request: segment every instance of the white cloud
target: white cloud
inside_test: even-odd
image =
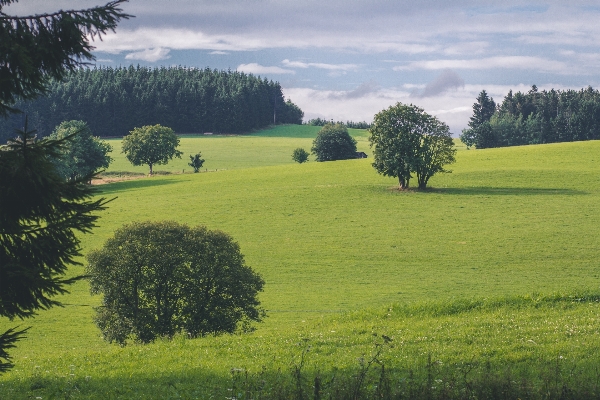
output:
[[[423,69],[428,70],[455,69],[463,69],[486,70],[499,68],[508,69],[534,70],[547,72],[562,73],[574,73],[573,66],[563,62],[540,57],[526,56],[498,56],[476,59],[443,59],[411,62],[406,65],[393,67],[397,71],[403,71]]]
[[[356,71],[359,67],[355,64],[338,64],[316,63],[309,63],[298,61],[291,61],[286,59],[281,62],[284,66],[292,68],[302,68],[304,69],[312,67],[315,68],[328,70],[333,71]]]
[[[213,51],[208,54],[215,55],[227,55],[230,53],[223,51]]]
[[[250,63],[248,64],[242,64],[237,67],[237,71],[241,72],[250,73],[255,75],[264,74],[295,74],[295,71],[281,68],[276,66],[263,66],[259,64],[255,63]]]
[[[171,50],[167,49],[158,47],[159,48],[147,49],[140,51],[130,53],[125,56],[126,59],[131,60],[141,60],[150,62],[154,62],[170,58],[169,54]]]

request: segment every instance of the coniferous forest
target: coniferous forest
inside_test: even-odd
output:
[[[482,90],[473,106],[473,115],[470,120],[468,129],[464,129],[460,139],[468,146],[483,148],[589,140],[600,139],[600,92],[590,87],[579,90],[560,90],[540,91],[535,85],[526,93],[518,92],[514,94],[511,90],[504,98],[502,103],[498,104]]]
[[[80,69],[68,74],[63,81],[51,81],[46,94],[34,100],[21,102],[13,107],[23,110],[29,119],[29,126],[37,130],[38,136],[46,136],[60,123],[67,120],[84,120],[96,136],[125,136],[135,127],[158,124],[171,127],[176,133],[243,133],[270,125],[287,123],[302,124],[303,111],[289,100],[285,101],[280,83],[234,71],[224,71],[181,67],[159,68],[131,67]],[[0,139],[4,142],[13,135],[14,129],[23,126],[23,114],[14,114],[8,119],[0,121]]]

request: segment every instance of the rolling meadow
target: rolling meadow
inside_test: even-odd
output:
[[[600,223],[600,141],[592,141],[474,150],[459,146],[452,173],[433,176],[427,191],[398,191],[396,180],[378,175],[372,166],[367,130],[349,130],[370,158],[320,163],[295,164],[290,157],[297,146],[309,150],[320,127],[287,125],[240,136],[181,136],[183,158],[155,168],[156,176],[98,185],[98,195],[111,200],[92,234],[82,236],[83,253],[99,248],[123,223],[164,219],[226,231],[239,243],[248,265],[261,274],[266,283],[260,298],[268,316],[252,333],[190,339],[180,336],[146,345],[131,343],[124,347],[104,342],[92,318],[100,297],[91,295],[85,280],[71,287],[71,294],[59,297],[65,306],[41,312],[34,320],[0,322],[0,330],[15,326],[32,326],[26,337],[11,353],[16,367],[0,377],[0,399],[115,399],[384,398],[598,398],[600,394],[600,282],[598,234]],[[120,152],[120,140],[111,140],[114,160],[104,176],[112,178],[147,172],[147,167],[132,167]],[[192,174],[188,155],[200,152],[206,161],[201,173]],[[84,265],[71,268],[72,276],[84,273]]]

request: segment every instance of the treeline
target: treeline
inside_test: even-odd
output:
[[[511,90],[499,105],[488,95],[485,90],[480,93],[473,107],[473,115],[470,119],[469,128],[464,130],[460,136],[461,141],[469,147],[484,148],[587,140],[600,139],[600,92],[590,87],[579,90],[562,90],[539,91],[535,85],[526,93],[518,92],[514,94]]]
[[[337,124],[346,126],[347,128],[358,129],[369,129],[371,126],[371,124],[364,121],[360,122],[348,121],[345,122],[341,121],[334,122],[333,120],[327,120],[325,119],[317,118],[315,119],[311,119],[305,123],[306,125],[317,126],[324,126],[327,124],[333,124],[333,125]]]
[[[269,80],[235,71],[225,71],[179,67],[163,68],[132,67],[80,69],[69,74],[64,81],[50,81],[47,95],[28,102],[21,102],[14,106],[28,114],[30,126],[38,130],[38,135],[46,136],[64,120],[84,120],[95,134],[99,136],[124,136],[135,127],[159,124],[171,127],[176,133],[239,133],[265,127],[274,123],[287,123],[302,124],[303,111],[289,100],[285,101],[280,84]],[[14,128],[22,126],[23,116],[18,114],[0,122],[0,131],[3,139],[13,136]]]

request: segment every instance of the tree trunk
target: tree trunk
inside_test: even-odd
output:
[[[153,175],[153,166],[151,162],[149,165],[150,171],[149,175]]]

